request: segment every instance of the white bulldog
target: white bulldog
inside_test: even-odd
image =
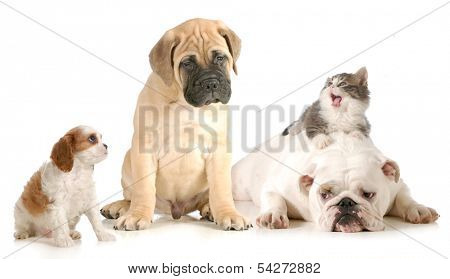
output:
[[[410,223],[433,223],[439,216],[435,210],[417,203],[410,195],[407,185],[400,178],[400,171],[396,162],[385,157],[368,138],[360,139],[341,133],[332,134],[333,144],[322,150],[315,149],[303,132],[295,136],[277,136],[234,165],[232,170],[233,192],[235,200],[251,200],[262,209],[257,221],[258,226],[273,229],[289,228],[289,218],[313,221],[326,231],[354,232],[367,231],[379,231],[384,229],[383,215],[397,216]]]

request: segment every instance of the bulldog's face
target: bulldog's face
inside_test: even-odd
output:
[[[176,98],[183,98],[189,104],[195,107],[199,107],[219,102],[226,104],[230,100],[231,92],[230,72],[232,68],[237,73],[236,63],[240,50],[240,40],[235,33],[221,22],[201,19],[195,19],[186,22],[168,31],[151,51],[150,60],[153,70],[163,79],[167,86],[171,86],[175,83],[182,93]]]
[[[365,154],[360,154],[346,159],[340,154],[329,157],[324,165],[314,166],[314,174],[302,176],[300,180],[301,186],[309,192],[310,209],[314,219],[323,230],[327,231],[344,232],[379,231],[384,229],[383,216],[389,206],[390,198],[390,187],[393,187],[392,183],[397,183],[399,179],[399,169],[397,164],[393,161]]]

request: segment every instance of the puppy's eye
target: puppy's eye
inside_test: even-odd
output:
[[[322,199],[322,200],[326,200],[332,197],[332,193],[330,192],[321,192],[320,195]]]
[[[97,137],[95,135],[91,135],[90,137],[89,135],[88,141],[92,143],[95,143],[97,141]]]
[[[184,60],[186,61],[182,61],[181,64],[183,68],[189,71],[193,69],[194,68],[194,64],[193,62],[189,60]]]
[[[363,192],[363,197],[367,199],[371,199],[377,194],[374,192]]]
[[[347,85],[347,83],[345,82],[340,82],[338,85],[338,87],[342,87]]]

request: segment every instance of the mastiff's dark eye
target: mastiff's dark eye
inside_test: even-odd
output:
[[[194,66],[194,63],[193,62],[189,60],[186,60],[181,62],[181,66],[185,69],[189,71],[192,70],[193,70]]]
[[[367,199],[371,199],[377,194],[374,192],[363,192],[363,197]]]
[[[214,63],[220,65],[221,65],[226,58],[225,56],[221,55],[217,55],[215,58],[215,59]]]
[[[95,143],[97,141],[97,137],[95,135],[91,135],[90,137],[89,135],[88,141],[92,143]]]
[[[347,83],[345,82],[340,82],[338,85],[338,87],[342,87],[347,85]]]

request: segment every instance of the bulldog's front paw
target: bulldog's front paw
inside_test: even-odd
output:
[[[246,230],[250,227],[250,223],[243,217],[238,213],[237,212],[233,212],[231,213],[221,214],[219,213],[217,218],[214,218],[214,221],[221,227],[225,230],[234,230],[238,231],[242,230]]]
[[[100,241],[115,241],[116,239],[114,235],[105,231],[101,231],[103,232],[99,232],[95,235],[97,235],[97,239]]]
[[[312,140],[312,142],[317,149],[323,149],[330,145],[333,141],[333,139],[329,136],[325,134],[317,134]]]
[[[58,247],[70,247],[74,245],[74,241],[72,239],[68,234],[67,236],[61,237],[59,237],[55,238],[55,245]]]
[[[430,223],[435,221],[439,218],[439,214],[433,209],[419,204],[416,204],[409,207],[406,212],[405,217],[404,216],[405,221],[416,224],[425,224]]]
[[[123,230],[127,231],[142,230],[149,228],[152,222],[152,218],[150,217],[140,215],[131,213],[128,213],[123,216],[120,217],[117,221],[115,226],[114,227],[115,230]]]
[[[273,211],[269,211],[260,215],[256,220],[258,226],[261,227],[271,229],[287,229],[289,226],[289,220],[286,214],[281,213],[276,211],[272,212]]]

